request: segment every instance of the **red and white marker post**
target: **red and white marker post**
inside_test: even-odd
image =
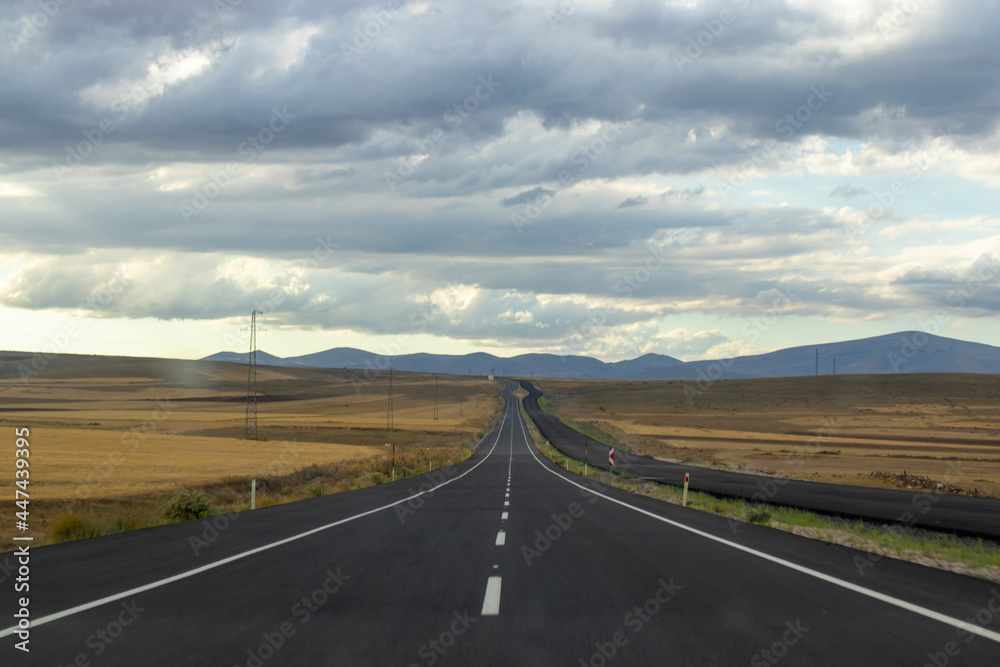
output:
[[[685,476],[683,494],[682,502],[682,506],[686,507],[688,491],[689,481],[689,473],[686,473]]]
[[[609,484],[613,486],[613,477],[614,457],[615,452],[614,447],[609,447],[608,461],[609,463]]]

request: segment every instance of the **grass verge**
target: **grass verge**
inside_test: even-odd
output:
[[[248,510],[250,505],[251,477],[230,477],[214,483],[123,498],[75,500],[40,500],[32,504],[34,541],[38,546],[114,534],[174,522],[185,514],[169,510],[180,493],[204,494],[207,502],[206,515],[210,516]],[[373,486],[390,481],[392,476],[392,459],[386,456],[320,465],[308,465],[284,475],[257,477],[257,504],[259,508]],[[413,448],[397,453],[395,475],[397,480],[426,473],[431,467],[435,469],[461,462],[471,454],[469,447],[449,446],[426,448]],[[0,552],[13,550],[17,544],[5,536],[0,542]]]
[[[539,397],[538,404],[541,410],[559,418],[563,423],[579,433],[593,440],[610,447],[615,447],[624,451],[632,451],[629,447],[616,441],[612,436],[589,425],[579,423],[561,416],[557,415],[556,404],[544,393]],[[517,394],[522,398],[528,393],[523,390],[517,390],[523,393]],[[522,415],[524,413],[522,404]]]

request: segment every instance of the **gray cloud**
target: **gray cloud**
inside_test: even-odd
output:
[[[855,187],[848,183],[844,183],[834,188],[830,193],[830,197],[838,197],[846,199],[852,199],[869,193],[869,190],[863,187]]]
[[[641,206],[648,201],[648,197],[640,195],[639,196],[627,198],[616,206],[617,209],[629,208]]]
[[[796,8],[778,0],[751,2],[682,69],[676,59],[728,3],[668,4],[626,0],[605,8],[581,4],[567,21],[551,26],[542,6],[462,2],[408,3],[388,13],[366,3],[244,1],[229,11],[201,1],[92,3],[78,0],[62,7],[45,28],[15,49],[0,45],[0,215],[6,256],[24,253],[0,279],[0,304],[30,309],[73,309],[131,262],[135,284],[109,309],[125,317],[214,319],[244,312],[278,288],[284,296],[276,317],[293,327],[349,326],[364,332],[403,332],[421,299],[452,282],[479,286],[481,297],[452,316],[434,315],[427,332],[456,338],[558,345],[607,302],[607,330],[635,327],[619,344],[638,350],[655,335],[656,319],[689,308],[726,317],[749,311],[768,290],[790,290],[801,314],[876,317],[943,302],[951,269],[928,266],[891,281],[873,277],[893,261],[861,261],[847,235],[848,224],[817,202],[765,207],[720,200],[713,192],[771,139],[780,148],[755,170],[793,180],[812,168],[795,161],[793,149],[860,143],[885,159],[930,147],[948,124],[955,152],[988,161],[996,153],[998,65],[991,26],[1000,21],[996,4],[925,6],[894,37],[879,34],[876,5],[858,7],[855,25],[841,23],[820,7]],[[286,265],[307,263],[319,237],[340,243],[335,266],[298,274]],[[671,255],[628,299],[615,288],[641,270],[656,247]],[[0,33],[16,38],[38,3],[17,0],[0,20]],[[226,271],[234,257],[259,261],[268,284]],[[849,201],[870,191],[844,182],[828,194]],[[206,204],[186,222],[178,212],[200,196]],[[891,258],[875,226],[864,241]],[[275,108],[290,118],[279,134],[269,128]],[[510,219],[536,207],[520,235]],[[876,158],[857,155],[858,180]],[[816,88],[833,92],[816,109]],[[659,197],[629,196],[638,185]],[[699,346],[730,342],[705,335]],[[891,161],[878,175],[907,168]],[[997,309],[983,290],[983,312]],[[223,179],[228,164],[240,171]]]
[[[693,188],[689,187],[681,189],[672,187],[662,193],[660,198],[665,199],[679,197],[695,197],[703,195],[706,189],[705,186],[701,185]]]
[[[556,194],[556,191],[543,188],[544,187],[537,187],[532,189],[504,199],[500,202],[501,206],[508,207],[533,202],[540,197],[545,196],[550,197]]]

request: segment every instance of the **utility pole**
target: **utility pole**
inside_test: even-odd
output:
[[[392,370],[391,366],[389,370],[388,383],[387,414],[387,431],[394,431],[393,401]]]
[[[257,402],[257,391],[256,376],[257,362],[256,333],[258,329],[256,322],[256,310],[252,310],[251,325],[240,330],[250,332],[250,342],[248,360],[248,381],[245,420],[245,439],[250,439],[250,430],[251,418],[253,425],[253,439],[258,439]]]

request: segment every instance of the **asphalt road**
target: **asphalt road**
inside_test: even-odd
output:
[[[1000,665],[1000,585],[887,559],[638,497],[568,475],[540,457],[529,441],[514,399],[507,393],[507,409],[474,458],[459,466],[377,487],[243,513],[212,531],[209,519],[32,550],[30,564],[31,653],[19,653],[9,627],[0,633],[0,664],[7,665],[438,665],[879,665]],[[4,576],[3,616],[10,624],[14,611],[13,578]]]
[[[625,472],[657,482],[682,486],[685,474],[690,474],[690,488],[718,495],[802,508],[840,516],[907,525],[1000,540],[1000,500],[921,492],[915,492],[823,483],[724,471],[673,463],[618,450],[616,454],[615,472]],[[544,436],[557,449],[572,458],[583,461],[586,453],[590,464],[607,471],[607,447],[581,434],[537,406],[541,391],[523,379],[520,385],[530,393],[524,400],[525,410]],[[808,457],[802,459],[803,471],[809,472]]]

